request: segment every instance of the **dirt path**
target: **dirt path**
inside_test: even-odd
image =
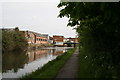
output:
[[[76,78],[77,77],[78,63],[78,47],[76,50],[70,58],[59,72],[56,78]]]

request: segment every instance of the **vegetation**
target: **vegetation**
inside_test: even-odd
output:
[[[31,78],[36,78],[47,79],[45,78],[50,79],[54,79],[56,76],[59,70],[62,68],[65,63],[73,53],[75,50],[75,48],[73,48],[63,54],[59,56],[55,59],[51,61],[50,61],[41,68],[37,70],[36,71],[26,75],[21,78],[21,80],[29,80]]]
[[[77,3],[71,2],[61,2],[58,6],[58,8],[62,8],[60,11],[59,17],[63,17],[65,16],[69,18],[68,25],[69,26],[75,26],[77,32],[78,32],[80,47],[80,54],[79,59],[80,57],[80,62],[78,78],[120,78],[120,56],[120,12],[119,7],[120,9],[120,5],[119,1],[118,3],[89,3],[81,2]]]
[[[7,51],[20,50],[25,50],[23,49],[27,48],[28,44],[23,32],[20,32],[18,28],[17,27],[13,30],[2,29],[2,50],[3,52]]]

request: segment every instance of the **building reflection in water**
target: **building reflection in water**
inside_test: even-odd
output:
[[[51,55],[56,56],[60,55],[66,51],[61,50],[51,49],[41,49],[43,50],[39,50],[31,51],[29,52],[28,50],[27,54],[29,59],[28,58],[28,63],[29,63],[35,60],[39,59],[43,57],[47,57],[49,55],[50,56]]]

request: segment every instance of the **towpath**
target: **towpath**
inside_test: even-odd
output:
[[[78,64],[78,54],[79,52],[78,47],[73,54],[66,63],[63,67],[59,72],[56,78],[74,78],[74,80],[77,76]]]

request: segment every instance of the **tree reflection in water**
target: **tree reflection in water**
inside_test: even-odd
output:
[[[17,72],[19,68],[23,68],[25,63],[29,62],[28,61],[28,56],[26,55],[26,51],[18,51],[20,52],[14,51],[16,52],[11,52],[3,53],[2,56],[2,72],[6,72],[7,70],[11,70],[11,69],[15,72]]]

